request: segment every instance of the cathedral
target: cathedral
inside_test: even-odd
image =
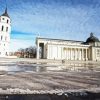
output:
[[[38,37],[37,39],[36,37],[37,53],[37,59],[53,59],[64,60],[62,59],[67,60],[71,60],[76,61],[74,60],[85,61],[89,61],[87,60],[94,61],[100,61],[100,42],[98,38],[93,35],[95,34],[91,33],[90,32],[90,36],[87,38],[85,42],[83,41],[68,40],[58,39],[42,38]]]
[[[9,49],[10,39],[11,25],[11,21],[7,11],[7,8],[6,8],[4,13],[0,15],[0,57],[5,57],[9,56]]]

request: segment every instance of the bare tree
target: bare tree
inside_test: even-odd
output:
[[[24,49],[20,48],[17,52],[19,52],[17,53],[21,55],[18,57],[25,58],[35,58],[36,56],[36,47],[35,46],[31,46],[29,47]]]
[[[17,51],[20,53],[20,57],[23,58],[24,58],[24,49],[21,48]]]

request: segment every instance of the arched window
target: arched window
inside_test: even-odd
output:
[[[3,36],[1,36],[1,41],[3,38]]]
[[[1,31],[3,31],[4,30],[4,26],[2,26]]]
[[[7,20],[7,23],[9,23],[9,20]]]
[[[5,52],[6,56],[8,55],[7,51],[6,54]]]
[[[3,17],[2,20],[5,20]]]
[[[6,27],[6,32],[8,32],[8,27]]]

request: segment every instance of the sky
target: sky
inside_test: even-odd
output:
[[[6,1],[7,3],[8,13],[11,19],[12,27],[11,36],[10,51],[15,51],[20,48],[23,48],[31,46],[35,46],[35,40],[38,35],[41,37],[45,38],[49,38],[62,39],[71,40],[86,41],[86,40],[89,36],[91,32],[93,32],[95,36],[99,38],[100,40],[100,0],[0,0],[0,13],[1,15],[4,11],[6,6]]]

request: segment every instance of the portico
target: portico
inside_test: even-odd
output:
[[[91,42],[87,41],[88,39],[86,41],[86,42],[81,41],[67,40],[58,39],[42,38],[38,38],[36,39],[37,51],[37,59],[41,59],[39,58],[46,59],[59,59],[74,60],[84,61],[91,60],[96,60],[94,61],[100,60],[100,43],[98,39],[98,42],[95,38],[95,41],[93,40],[95,42]],[[89,35],[91,36],[89,37],[91,41],[92,41],[93,38],[94,40],[93,36]]]

